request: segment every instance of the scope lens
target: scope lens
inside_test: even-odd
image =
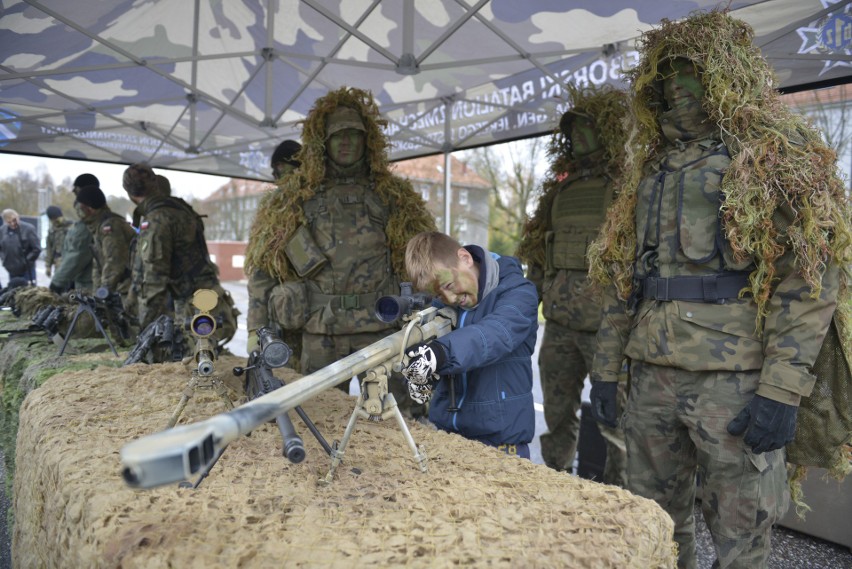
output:
[[[263,358],[266,364],[273,368],[283,367],[288,361],[291,355],[291,351],[285,342],[271,342],[267,344],[263,351]]]
[[[199,315],[193,320],[192,325],[193,331],[200,336],[207,336],[213,333],[215,329],[215,323],[212,317],[205,315]]]
[[[375,309],[375,313],[378,319],[384,322],[388,323],[396,321],[401,316],[402,308],[398,299],[393,296],[385,296],[379,298],[376,302]]]

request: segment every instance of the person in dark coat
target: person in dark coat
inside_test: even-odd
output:
[[[415,345],[407,350],[408,363],[402,372],[407,381],[411,398],[422,404],[430,400],[429,420],[440,429],[493,446],[509,454],[529,458],[529,443],[534,435],[535,422],[532,389],[532,355],[535,346],[538,326],[538,295],[534,284],[525,278],[520,263],[513,257],[496,255],[477,245],[462,246],[454,239],[440,232],[423,232],[411,239],[406,246],[406,269],[416,289],[434,295],[433,305],[454,307],[458,315],[457,327],[450,333],[431,341]]]
[[[0,258],[11,279],[18,277],[24,278],[31,284],[35,284],[35,262],[41,252],[40,240],[35,227],[27,222],[21,221],[18,213],[11,209],[5,209],[2,213],[3,225],[0,229]]]

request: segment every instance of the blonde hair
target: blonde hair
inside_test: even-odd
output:
[[[448,235],[433,230],[416,234],[407,244],[405,254],[405,261],[406,271],[411,279],[415,290],[427,290],[435,277],[435,264],[439,263],[448,267],[455,267],[458,262],[458,252],[462,247],[460,243]]]

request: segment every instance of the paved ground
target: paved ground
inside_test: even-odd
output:
[[[768,565],[768,569],[852,569],[852,552],[846,547],[777,526],[773,533],[773,547]],[[239,323],[240,327],[235,337],[229,345],[229,349],[236,355],[247,356],[245,348],[247,337],[245,316],[247,304],[246,282],[223,282],[224,287],[229,290],[242,313]],[[540,446],[538,437],[546,428],[543,417],[542,399],[536,353],[533,357],[534,386],[533,390],[536,410],[536,436],[531,445],[531,457],[534,463],[542,464]],[[696,507],[698,554],[698,569],[710,569],[715,558],[711,539],[700,512]],[[6,512],[9,506],[9,501],[0,485],[0,569],[10,567],[10,543],[6,525]],[[40,261],[37,268],[38,283],[45,287],[49,281],[43,273],[43,265]],[[7,284],[8,276],[0,266],[0,283]],[[350,393],[357,394],[357,385],[354,381],[350,386]],[[588,381],[583,396],[587,401],[589,388]],[[0,455],[0,475],[4,474]],[[540,344],[543,328],[539,329],[539,340]],[[846,524],[852,526],[847,518]]]

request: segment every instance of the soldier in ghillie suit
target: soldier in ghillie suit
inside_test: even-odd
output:
[[[527,223],[517,254],[528,266],[528,277],[536,284],[547,321],[539,355],[545,419],[549,431],[541,435],[542,457],[548,466],[557,470],[571,471],[576,453],[580,426],[578,415],[584,382],[593,362],[596,333],[600,319],[600,300],[587,279],[588,265],[587,248],[597,235],[622,174],[626,133],[624,121],[628,114],[627,93],[609,87],[580,89],[569,84],[568,91],[571,109],[564,113],[548,147],[551,164],[536,211]],[[607,442],[607,457],[603,482],[624,486],[625,454],[623,436],[619,428],[601,426],[601,432]]]
[[[83,186],[77,193],[76,201],[84,215],[82,219],[93,236],[92,250],[94,263],[92,275],[93,289],[105,287],[111,292],[118,292],[124,299],[130,287],[130,247],[135,234],[129,223],[121,216],[111,211],[106,202],[105,196],[98,186]]]
[[[57,206],[49,206],[45,212],[49,220],[50,225],[46,239],[45,256],[45,272],[47,277],[51,277],[54,266],[58,267],[61,261],[62,249],[65,237],[72,224],[71,220],[66,220],[63,216],[62,210]]]
[[[140,217],[139,235],[134,254],[139,257],[139,262],[134,262],[131,288],[136,292],[138,304],[137,312],[140,329],[144,329],[160,315],[172,313],[171,302],[177,321],[181,323],[194,312],[191,301],[196,289],[209,289],[215,291],[220,299],[211,313],[221,320],[215,334],[220,348],[230,340],[236,331],[238,313],[229,294],[219,283],[217,268],[210,259],[204,235],[203,220],[184,200],[168,196],[150,166],[143,162],[126,168],[123,177],[123,186],[130,200],[137,204],[137,213]]]
[[[592,375],[592,404],[599,421],[616,424],[616,383],[625,354],[630,360],[630,394],[622,421],[628,453],[628,489],[658,502],[673,517],[681,567],[696,567],[693,509],[697,474],[701,487],[702,509],[714,541],[720,567],[765,567],[769,551],[771,526],[786,512],[789,502],[784,446],[795,439],[798,406],[821,396],[811,372],[837,307],[842,337],[848,338],[848,299],[845,269],[850,261],[850,209],[835,164],[835,155],[813,128],[779,101],[771,68],[753,45],[751,27],[720,12],[698,14],[677,23],[666,21],[642,37],[640,64],[630,72],[636,125],[630,136],[630,159],[622,188],[590,253],[592,277],[607,288]]]
[[[251,231],[246,262],[250,276],[248,328],[252,330],[274,321],[285,330],[284,339],[298,351],[301,339],[300,371],[308,375],[392,333],[396,328],[374,317],[374,303],[381,296],[399,293],[399,282],[405,279],[404,253],[407,241],[421,231],[434,229],[434,220],[409,182],[391,174],[386,153],[387,141],[379,126],[383,123],[371,93],[346,86],[319,98],[303,123],[302,148],[296,157],[302,163],[298,170],[278,180],[277,186],[261,202]],[[400,406],[411,404],[403,383],[392,380],[390,387]]]

